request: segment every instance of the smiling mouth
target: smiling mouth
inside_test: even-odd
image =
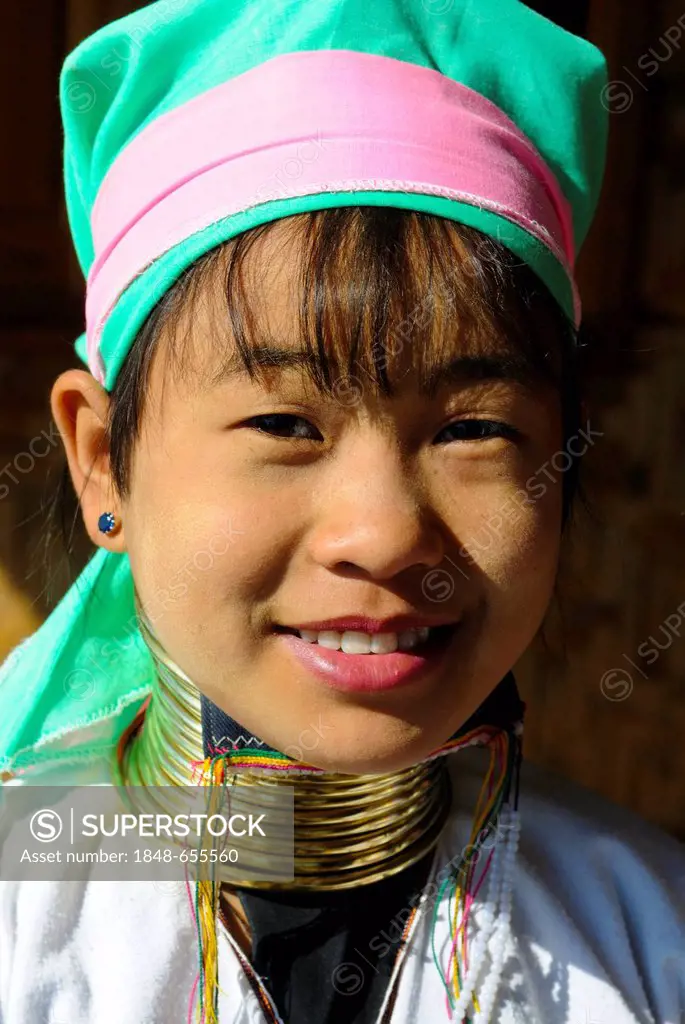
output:
[[[401,687],[413,682],[422,683],[444,665],[447,656],[460,632],[461,621],[431,628],[427,638],[406,649],[397,648],[386,653],[376,653],[369,650],[347,651],[304,639],[297,629],[280,625],[274,626],[273,633],[281,636],[280,642],[303,667],[317,679],[340,691],[350,693],[378,693]]]

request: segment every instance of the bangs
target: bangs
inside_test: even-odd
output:
[[[283,340],[273,336],[260,312],[268,300],[261,292],[252,259],[273,236],[275,228],[296,255],[290,281],[299,298],[297,338],[307,357],[299,363],[312,386],[330,397],[342,380],[359,379],[375,396],[393,396],[393,382],[411,369],[422,393],[434,394],[437,371],[456,355],[484,366],[487,375],[508,376],[526,383],[558,383],[560,333],[571,328],[563,312],[533,272],[486,235],[449,220],[417,212],[381,207],[345,207],[307,213],[257,227],[213,251],[191,269],[178,287],[171,319],[177,321],[167,343],[174,374],[185,377],[193,361],[203,385],[210,386],[224,376],[241,371],[264,383],[270,367],[288,364],[288,357],[273,353]],[[211,296],[211,355],[207,367],[197,357],[194,310]],[[179,329],[179,316],[186,313],[188,329]]]
[[[297,360],[310,384],[327,396],[335,396],[341,382],[357,379],[374,396],[392,397],[395,382],[411,370],[422,393],[434,394],[439,372],[458,356],[461,365],[472,362],[468,376],[508,377],[532,386],[545,384],[560,388],[569,370],[568,352],[574,348],[575,329],[539,278],[499,242],[457,222],[416,211],[384,207],[352,206],[308,212],[255,227],[206,254],[184,273],[156,307],[133,344],[111,393],[110,435],[113,478],[122,497],[127,494],[132,447],[139,434],[153,357],[162,350],[172,376],[210,387],[229,374],[242,373],[265,384],[273,367],[292,363],[292,351],[283,350],[283,339],[271,336],[263,312],[269,298],[260,287],[259,260],[270,247],[289,246],[288,285],[296,295],[296,332],[301,354]],[[199,308],[210,314],[209,339],[204,338],[204,355],[200,357],[197,324]]]

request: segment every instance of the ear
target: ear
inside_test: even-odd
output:
[[[107,430],[110,396],[89,372],[73,368],[61,374],[54,383],[51,394],[51,409],[64,446],[71,476],[80,504],[87,533],[94,544],[118,552],[126,551],[121,504],[116,494],[110,472],[109,438]],[[98,527],[99,517],[106,512],[114,513],[121,525],[113,534],[103,534]]]

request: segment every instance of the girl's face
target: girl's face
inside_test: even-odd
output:
[[[168,371],[163,341],[154,361],[140,440],[134,451],[130,497],[119,509],[123,522],[122,548],[128,551],[139,596],[168,654],[211,700],[272,747],[320,767],[352,773],[394,770],[422,760],[461,726],[519,658],[540,627],[553,590],[560,542],[561,481],[549,462],[561,444],[559,399],[550,389],[490,373],[478,379],[466,365],[444,380],[432,398],[419,394],[409,342],[401,356],[393,398],[374,398],[362,379],[341,380],[334,399],[323,396],[297,366],[269,368],[267,383],[252,382],[244,372],[219,374],[209,387],[206,371],[219,369],[212,348],[214,314],[209,296],[187,324],[200,373],[184,381]],[[458,621],[443,662],[411,681],[375,692],[343,691],[325,682],[297,658],[276,624],[288,626],[353,615],[384,619],[400,612]],[[261,314],[282,349],[298,349],[295,255],[272,230],[250,254]],[[459,336],[450,355],[459,357]],[[494,365],[502,352],[487,353]]]

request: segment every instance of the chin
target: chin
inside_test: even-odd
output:
[[[357,741],[347,745],[335,744],[320,745],[303,759],[309,763],[328,772],[354,775],[367,774],[382,774],[402,770],[417,764],[426,759],[433,750],[440,745],[440,740],[429,745],[425,736],[406,737],[403,741],[396,736],[388,737],[374,736],[362,745]]]

